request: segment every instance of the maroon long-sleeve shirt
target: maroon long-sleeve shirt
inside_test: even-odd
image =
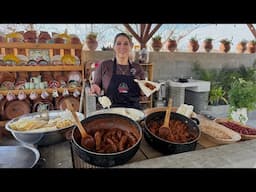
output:
[[[113,66],[114,62],[111,58],[111,60],[106,60],[100,63],[98,67],[96,69],[94,76],[93,83],[97,84],[102,89],[104,90],[104,93],[106,93],[113,73]],[[145,79],[145,76],[143,68],[137,63],[131,63],[132,68],[135,68],[136,72],[135,73],[135,78],[139,80],[141,80]],[[129,65],[121,65],[117,64],[116,72],[117,74],[130,75],[130,72]]]

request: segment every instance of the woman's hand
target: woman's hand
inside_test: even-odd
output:
[[[91,87],[91,91],[90,89],[91,93],[91,94],[95,94],[100,95],[101,91],[101,88],[96,84],[92,84]]]

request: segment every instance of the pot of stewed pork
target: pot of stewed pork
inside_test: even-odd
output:
[[[142,139],[142,129],[138,123],[132,119],[122,115],[111,113],[104,113],[90,116],[81,121],[81,123],[86,130],[86,132],[94,138],[95,145],[93,148],[87,149],[86,147],[81,145],[81,136],[79,131],[76,126],[72,131],[72,145],[74,149],[78,156],[86,162],[98,166],[105,167],[109,167],[123,164],[130,160],[134,156],[138,150]]]
[[[175,154],[195,150],[198,140],[201,134],[201,132],[198,126],[199,120],[195,118],[189,118],[185,116],[178,113],[172,112],[171,113],[169,125],[170,129],[166,134],[159,134],[159,129],[163,124],[165,115],[165,111],[157,111],[150,114],[146,116],[144,124],[144,130],[143,128],[145,140],[154,148],[164,154]]]

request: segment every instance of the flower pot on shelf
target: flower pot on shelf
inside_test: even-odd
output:
[[[211,51],[213,47],[212,43],[212,39],[210,38],[206,39],[205,39],[203,43],[203,48],[204,48],[206,52],[210,52]]]
[[[93,32],[89,33],[86,37],[86,44],[89,50],[93,51],[96,50],[96,49],[98,46],[97,38],[97,34]]]
[[[195,52],[199,49],[199,45],[198,40],[197,40],[193,38],[191,39],[190,40],[188,46],[189,51],[194,52]]]
[[[152,38],[152,45],[151,45],[154,51],[160,51],[163,45],[162,44],[161,40],[161,36],[158,35]]]
[[[246,41],[242,41],[238,43],[236,47],[237,53],[244,53],[246,49],[246,46],[247,42]]]
[[[167,46],[166,44],[167,49],[171,52],[174,52],[177,48],[177,44],[176,40],[172,39],[169,39],[167,42]]]
[[[219,48],[220,50],[220,52],[225,53],[229,52],[231,47],[230,45],[231,43],[232,42],[226,39],[224,39],[219,42],[221,43]]]
[[[249,41],[247,44],[247,52],[250,53],[255,53],[256,51],[256,41],[252,40],[253,41]]]
[[[89,50],[94,51],[95,51],[98,46],[98,44],[97,40],[87,39],[86,42],[86,44]]]

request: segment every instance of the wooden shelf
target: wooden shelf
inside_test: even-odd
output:
[[[31,89],[15,90],[0,90],[0,94],[4,95],[6,96],[9,91],[15,94],[16,95],[18,95],[19,91],[24,91],[26,95],[27,94],[28,95],[29,94],[33,91],[37,93],[37,94],[41,94],[43,90],[44,91],[48,91],[46,92],[51,93],[55,90],[57,89],[51,88],[47,88],[45,89]],[[78,87],[74,88],[57,88],[58,93],[63,93],[64,89],[68,89],[69,92],[74,92],[76,89],[80,91],[81,93],[81,87]]]
[[[147,77],[149,81],[153,81],[153,64],[151,63],[142,63],[140,64],[145,72],[147,72]],[[148,100],[141,100],[140,103],[145,105],[146,108],[152,108],[153,104],[152,103],[152,96],[150,96]]]
[[[82,44],[57,44],[37,43],[28,43],[16,42],[10,43],[2,42],[4,43],[0,43],[0,47],[9,48],[14,48],[25,49],[82,49]]]
[[[16,72],[29,71],[83,71],[84,67],[83,65],[57,65],[53,66],[49,65],[44,65],[46,66],[0,66],[0,71]]]
[[[139,102],[143,104],[144,103],[151,103],[151,100],[146,100],[148,101],[141,101]]]

